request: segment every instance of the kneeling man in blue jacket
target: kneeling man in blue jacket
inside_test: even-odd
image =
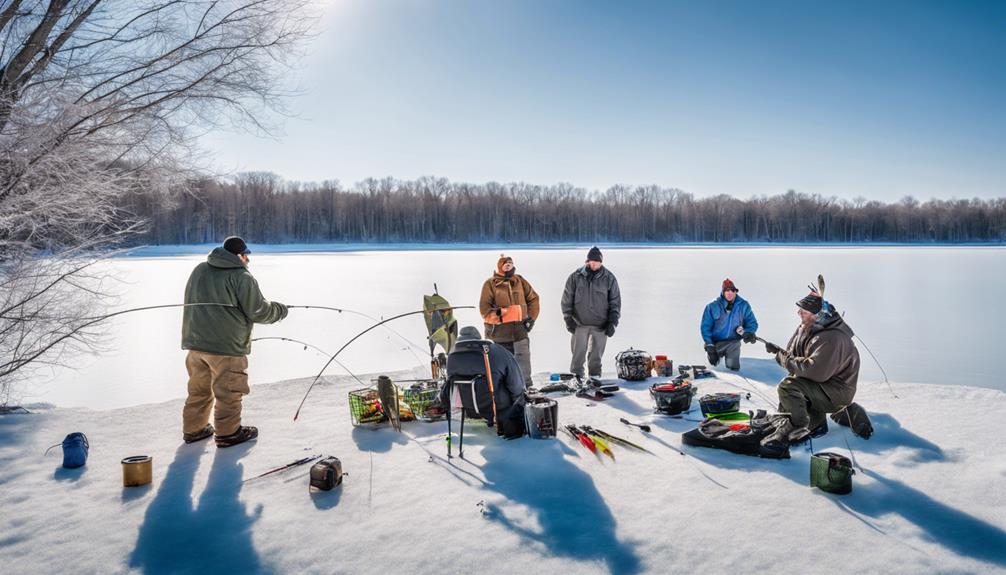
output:
[[[718,364],[720,357],[724,358],[726,368],[736,371],[740,369],[740,349],[742,340],[749,343],[755,342],[755,334],[758,328],[757,321],[749,303],[737,294],[739,290],[729,278],[723,281],[720,296],[705,307],[701,322],[701,332],[709,363],[714,366]],[[743,336],[737,334],[738,326],[743,326]]]

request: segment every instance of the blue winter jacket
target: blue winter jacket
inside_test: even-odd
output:
[[[708,304],[705,308],[701,322],[701,334],[706,344],[741,338],[736,332],[737,326],[743,326],[746,332],[757,332],[758,324],[754,314],[748,302],[737,294],[731,311],[727,312],[727,302],[721,293],[720,297]]]

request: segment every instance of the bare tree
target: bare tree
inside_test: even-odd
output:
[[[0,3],[0,287],[0,365],[0,389],[29,365],[66,360],[70,351],[87,345],[94,332],[82,326],[81,310],[95,312],[104,292],[89,288],[87,263],[97,254],[143,228],[143,219],[123,208],[125,195],[141,190],[154,196],[185,188],[198,171],[196,139],[207,130],[224,127],[269,132],[271,112],[281,112],[285,95],[276,78],[297,60],[312,21],[307,0],[6,0]],[[42,314],[34,305],[43,301],[50,303]],[[30,361],[12,361],[11,352]],[[40,354],[23,353],[28,344]],[[54,294],[63,305],[53,305]]]

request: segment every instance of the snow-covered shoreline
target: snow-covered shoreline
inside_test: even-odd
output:
[[[362,243],[356,242],[334,243],[301,243],[255,244],[251,246],[254,252],[271,254],[367,252],[382,251],[460,251],[505,250],[579,250],[589,247],[590,242],[524,242],[518,243],[488,242],[429,243],[415,242]],[[1005,243],[958,243],[954,244],[932,243],[784,243],[750,242],[726,243],[686,243],[612,242],[593,242],[605,249],[811,249],[825,248],[846,249],[914,248],[978,248],[1001,249],[1006,248]],[[171,257],[191,255],[204,255],[220,244],[149,245],[133,248],[123,253],[120,257]]]
[[[990,431],[1006,414],[1006,393],[962,386],[894,384],[898,399],[883,384],[861,384],[858,400],[869,409],[878,433],[868,442],[834,428],[813,447],[845,453],[848,440],[863,471],[855,476],[853,494],[841,498],[807,487],[809,451],[796,447],[789,461],[762,460],[714,450],[684,447],[687,457],[677,454],[681,433],[696,426],[697,410],[681,420],[653,414],[646,382],[626,384],[614,398],[596,405],[574,397],[560,397],[560,421],[589,424],[640,442],[656,456],[615,449],[616,462],[599,460],[567,439],[502,441],[480,424],[467,426],[465,459],[445,460],[445,423],[406,423],[400,435],[386,425],[352,428],[345,394],[359,385],[348,377],[333,378],[315,390],[297,423],[291,417],[306,385],[305,379],[257,386],[246,400],[245,422],[261,428],[258,442],[221,451],[208,442],[186,446],[179,440],[180,400],[105,411],[60,408],[0,417],[0,572],[13,573],[207,572],[360,573],[382,572],[467,573],[480,568],[501,572],[618,573],[764,569],[779,572],[989,573],[1006,571],[1006,494],[999,488],[1006,477],[1006,446]],[[306,469],[242,484],[243,479],[314,452],[338,456],[349,474],[341,488],[329,493],[307,493]],[[768,407],[778,373],[769,361],[748,360],[741,374],[699,381],[700,392],[753,389],[743,408]],[[92,442],[88,466],[79,470],[61,470],[59,456],[41,453],[71,431],[85,431]],[[146,488],[122,488],[119,459],[139,453],[154,457],[154,483]],[[647,435],[618,423],[619,417],[651,422],[653,433]]]

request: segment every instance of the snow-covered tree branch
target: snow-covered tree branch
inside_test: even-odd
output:
[[[6,0],[0,3],[0,288],[0,352],[0,387],[31,364],[59,363],[73,350],[90,349],[91,328],[65,336],[104,301],[104,290],[89,287],[89,260],[143,228],[143,219],[122,209],[123,197],[139,190],[157,195],[185,188],[200,171],[195,139],[207,130],[226,127],[271,132],[270,116],[283,112],[282,101],[288,94],[276,78],[298,60],[302,42],[310,35],[310,0]],[[37,356],[24,350],[43,350]]]

